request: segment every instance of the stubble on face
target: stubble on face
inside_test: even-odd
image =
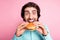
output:
[[[25,14],[24,18],[26,22],[34,22],[38,20],[37,11],[37,9],[32,7],[28,7],[24,9],[26,10],[25,11],[24,14],[25,12],[24,16]]]

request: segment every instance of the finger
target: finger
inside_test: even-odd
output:
[[[22,24],[18,27],[18,29],[22,29],[26,27],[28,23],[27,22]]]
[[[42,29],[39,28],[35,30],[39,31],[38,32],[42,33]]]
[[[24,34],[22,33],[26,30],[24,29],[21,30],[16,32],[17,34],[18,35]]]

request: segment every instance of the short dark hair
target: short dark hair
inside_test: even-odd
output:
[[[23,6],[21,12],[21,16],[25,22],[24,16],[24,12],[25,8],[29,7],[33,7],[37,9],[37,12],[38,16],[37,14],[38,18],[41,16],[40,13],[40,9],[38,5],[33,2],[29,2]]]

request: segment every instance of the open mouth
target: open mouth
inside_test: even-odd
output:
[[[30,19],[32,20],[27,20],[30,22],[34,22],[34,20]]]

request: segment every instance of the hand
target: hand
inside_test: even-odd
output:
[[[44,35],[47,35],[47,32],[44,26],[41,22],[34,22],[35,26],[36,26],[36,30],[40,33]]]
[[[20,24],[17,29],[16,32],[16,36],[19,36],[23,34],[26,29],[25,28],[28,23],[29,22],[25,22],[21,24]]]

